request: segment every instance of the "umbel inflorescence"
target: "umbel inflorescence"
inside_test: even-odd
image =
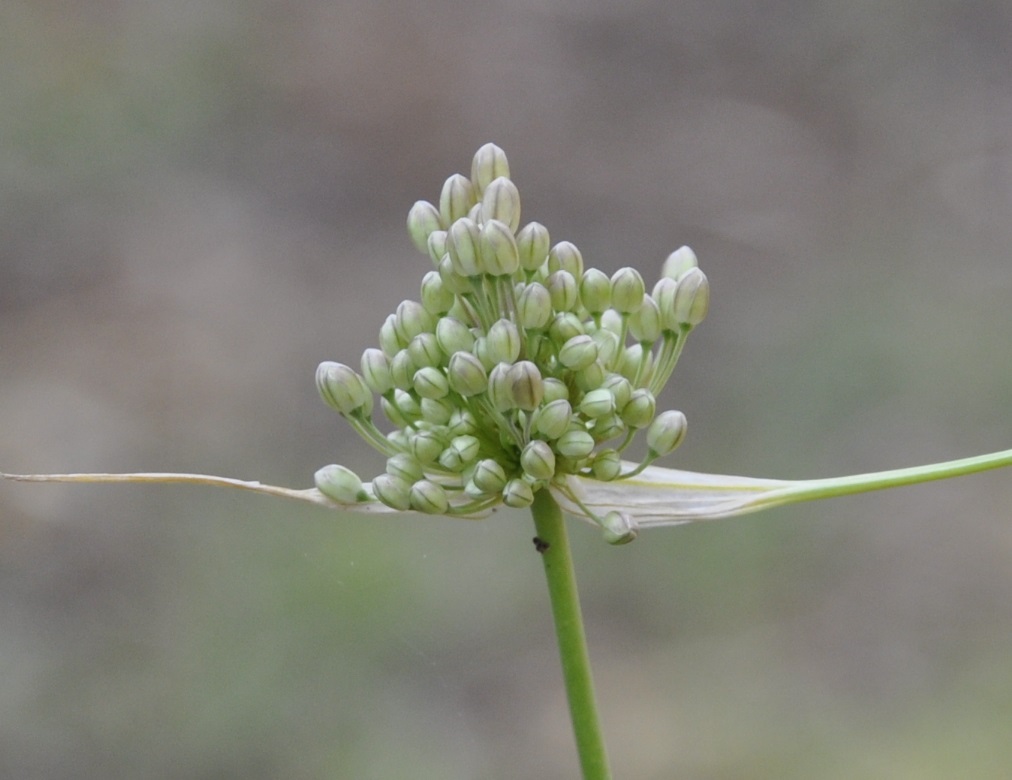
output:
[[[637,269],[625,267],[610,275],[586,266],[578,248],[567,240],[553,244],[547,227],[535,221],[521,223],[521,201],[503,150],[489,142],[473,157],[470,178],[456,173],[445,181],[437,205],[418,200],[408,213],[407,226],[413,242],[434,266],[422,278],[419,301],[404,300],[379,328],[379,347],[364,351],[359,372],[342,363],[321,362],[315,379],[323,399],[343,416],[362,438],[386,457],[386,470],[367,486],[347,467],[332,464],[316,472],[316,486],[326,496],[341,504],[377,499],[392,509],[465,516],[481,514],[496,506],[529,507],[536,491],[551,486],[564,491],[568,474],[606,482],[639,475],[653,460],[674,450],[685,436],[686,420],[681,411],[656,412],[656,398],[670,377],[690,331],[706,316],[709,285],[688,246],[670,254],[651,293]],[[617,512],[596,518],[615,542],[631,539],[633,531]],[[647,455],[639,465],[623,462],[622,455],[639,431],[646,433]],[[374,424],[375,397],[394,430],[385,434]]]

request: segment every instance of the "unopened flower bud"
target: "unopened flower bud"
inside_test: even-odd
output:
[[[600,360],[595,360],[590,364],[575,372],[574,379],[577,387],[582,393],[587,393],[600,388],[607,376],[607,372]]]
[[[489,329],[486,339],[487,358],[494,363],[512,363],[518,358],[521,348],[521,337],[516,325],[508,319],[499,319]]]
[[[500,177],[509,178],[510,174],[508,162],[505,152],[499,147],[493,143],[487,143],[478,149],[472,160],[471,173],[471,180],[479,197],[491,182]]]
[[[448,395],[440,399],[422,398],[419,403],[421,411],[421,418],[428,423],[435,425],[444,425],[448,424],[454,412],[457,408],[454,400]]]
[[[493,276],[509,276],[516,272],[519,267],[519,259],[517,245],[512,231],[506,223],[497,219],[487,219],[481,228],[480,241],[484,272]]]
[[[683,440],[686,432],[687,422],[684,414],[679,411],[666,411],[657,416],[647,430],[647,443],[649,450],[659,456],[666,455],[675,449]]]
[[[543,379],[544,393],[543,403],[547,405],[557,400],[569,400],[569,390],[565,382],[557,378],[551,377],[547,377]]]
[[[413,377],[418,368],[415,364],[408,349],[403,349],[394,355],[390,362],[391,377],[395,386],[402,390],[409,390],[413,388]]]
[[[476,356],[468,352],[461,351],[453,354],[450,360],[448,368],[448,379],[450,387],[457,393],[465,398],[473,396],[485,391],[488,385],[488,380],[483,366]]]
[[[379,343],[382,350],[390,359],[401,349],[406,346],[406,342],[402,344],[400,339],[397,334],[396,325],[397,318],[395,314],[389,314],[379,332]]]
[[[478,429],[477,423],[472,413],[465,409],[456,408],[449,419],[446,424],[447,433],[452,436],[467,435],[473,435]]]
[[[408,511],[410,507],[410,492],[411,484],[402,479],[388,474],[381,474],[372,480],[372,490],[377,499],[388,506],[399,511]]]
[[[586,335],[578,335],[566,341],[560,350],[558,356],[559,360],[565,367],[575,370],[579,370],[593,363],[597,358],[598,353],[597,346],[591,337]]]
[[[333,464],[321,468],[314,473],[314,481],[317,488],[323,495],[340,504],[350,504],[365,500],[369,497],[364,489],[361,479],[351,470],[341,465]]]
[[[691,268],[698,267],[698,261],[696,256],[692,249],[688,246],[684,246],[673,252],[672,252],[664,262],[662,268],[662,276],[678,281],[683,274]]]
[[[553,313],[550,292],[542,285],[536,282],[525,286],[519,296],[517,303],[517,312],[520,326],[528,330],[535,330],[544,328],[550,320]]]
[[[503,501],[506,505],[512,508],[527,508],[534,502],[534,495],[533,490],[529,484],[521,479],[512,479],[505,486],[502,493]]]
[[[604,365],[608,367],[614,366],[620,354],[621,348],[621,344],[619,336],[611,330],[604,328],[599,328],[590,334],[598,349],[598,359]]]
[[[415,391],[421,398],[439,399],[445,397],[449,391],[449,383],[444,373],[438,368],[428,366],[420,369],[413,376],[412,384]]]
[[[587,431],[579,429],[571,429],[565,433],[557,440],[555,448],[558,453],[568,458],[576,460],[589,456],[593,450],[595,445],[594,439]]]
[[[627,434],[628,428],[617,414],[613,413],[598,418],[594,420],[594,425],[590,431],[596,442],[601,442],[616,438]]]
[[[610,481],[618,477],[621,471],[621,458],[619,452],[614,449],[606,449],[597,453],[594,457],[591,467],[593,473],[596,478],[603,481]]]
[[[509,373],[513,365],[506,363],[499,363],[489,372],[487,394],[494,408],[498,411],[506,411],[515,407],[512,391],[512,379]]]
[[[645,427],[653,420],[656,409],[656,401],[654,395],[647,389],[641,388],[633,391],[627,403],[620,407],[620,417],[629,427],[637,429]]]
[[[396,309],[395,327],[398,338],[403,345],[407,345],[418,334],[424,332],[433,332],[435,325],[435,319],[421,304],[415,301],[407,300],[401,302]]]
[[[615,410],[615,398],[609,390],[602,388],[598,388],[585,394],[579,405],[579,409],[583,415],[591,419],[595,419],[612,414]]]
[[[515,184],[506,177],[498,177],[485,188],[481,200],[483,217],[485,221],[496,220],[505,224],[508,228],[511,235],[518,229],[520,221],[520,197],[519,192]]]
[[[425,274],[421,285],[420,296],[422,305],[430,314],[437,315],[445,314],[451,309],[456,299],[454,293],[445,286],[437,270],[431,270]]]
[[[569,272],[565,270],[559,270],[552,273],[547,279],[545,285],[549,291],[553,307],[558,312],[569,312],[576,308],[579,301],[579,288],[575,277]]]
[[[560,398],[545,404],[536,411],[532,418],[532,426],[533,430],[549,439],[557,439],[565,433],[572,418],[572,408],[568,400]]]
[[[492,459],[483,459],[477,463],[471,480],[481,492],[491,494],[499,493],[506,485],[507,477],[502,465]]]
[[[592,315],[602,314],[611,304],[611,281],[605,273],[595,268],[591,268],[584,273],[579,285],[580,299],[585,309]]]
[[[524,411],[532,411],[538,408],[544,396],[544,387],[541,372],[535,363],[525,360],[514,364],[510,370],[511,390],[515,407]]]
[[[416,482],[411,487],[409,493],[409,502],[410,508],[416,511],[428,514],[444,514],[449,506],[449,501],[445,490],[439,485],[431,481],[422,479]]]
[[[618,270],[612,277],[612,307],[621,314],[631,314],[635,312],[641,307],[645,293],[645,284],[639,272],[630,267],[625,267]]]
[[[445,288],[456,295],[460,295],[472,291],[472,286],[469,277],[459,274],[456,270],[449,251],[447,251],[440,260],[437,266],[437,270]]]
[[[543,224],[532,222],[524,226],[516,236],[520,266],[527,271],[535,271],[545,263],[549,252],[550,240],[548,231]]]
[[[319,364],[316,374],[316,382],[319,393],[326,403],[342,414],[349,414],[366,405],[372,398],[370,391],[361,377],[345,364],[328,361]]]
[[[549,336],[555,344],[561,346],[572,338],[584,334],[585,330],[583,324],[577,316],[571,312],[564,312],[556,315],[549,326]]]
[[[383,395],[393,387],[389,360],[382,350],[374,348],[369,348],[364,351],[361,361],[362,378],[369,390],[379,395]]]
[[[536,439],[531,441],[526,445],[521,453],[520,462],[525,473],[535,480],[547,480],[553,478],[555,471],[555,456],[553,450],[546,442]]]
[[[633,389],[629,380],[618,374],[610,374],[600,386],[607,389],[612,393],[615,400],[616,409],[622,409],[630,400]]]
[[[451,355],[460,351],[470,351],[474,344],[474,336],[466,325],[455,317],[445,316],[439,319],[435,331],[437,343],[444,354]]]
[[[656,303],[660,312],[662,328],[668,331],[677,331],[681,328],[675,316],[675,301],[678,285],[674,279],[665,276],[658,281],[653,290],[652,296]]]
[[[479,276],[482,272],[480,246],[480,230],[477,224],[469,218],[464,217],[457,220],[449,226],[447,240],[447,248],[454,272],[463,277]]]
[[[601,520],[603,537],[610,545],[621,545],[633,541],[637,536],[637,532],[630,517],[623,513],[615,511],[606,514]]]
[[[582,256],[578,248],[570,242],[562,241],[555,245],[548,254],[548,269],[550,274],[562,270],[567,272],[576,279],[581,279],[584,272],[584,265]]]
[[[674,315],[679,323],[693,327],[703,321],[707,313],[709,302],[709,283],[702,271],[697,268],[691,268],[679,278],[674,304]]]
[[[415,366],[419,368],[427,366],[439,366],[443,364],[444,354],[438,343],[438,339],[434,333],[426,332],[415,336],[408,345],[407,350]]]
[[[648,382],[653,370],[653,358],[652,353],[649,349],[645,349],[642,344],[635,343],[625,349],[617,362],[618,372],[624,376],[632,382],[638,380],[640,387]]]
[[[662,326],[662,320],[661,313],[657,304],[649,295],[644,295],[642,306],[630,316],[629,323],[630,332],[633,338],[643,343],[652,344],[660,337]]]
[[[475,461],[480,451],[480,442],[475,436],[469,435],[455,436],[450,443],[450,448],[458,452],[462,460],[465,464],[469,464]]]
[[[446,180],[440,195],[439,209],[442,225],[450,225],[461,218],[466,216],[476,201],[473,184],[467,178],[459,174],[454,174]]]
[[[429,234],[427,245],[427,253],[434,264],[438,266],[439,262],[447,252],[447,231],[442,230],[436,230]]]
[[[421,464],[434,464],[445,447],[445,440],[434,431],[424,430],[411,433],[410,444],[410,451]]]
[[[387,459],[385,466],[385,472],[390,475],[400,478],[406,482],[412,483],[424,477],[422,466],[415,457],[410,454],[402,452],[394,455]]]
[[[430,202],[420,200],[415,203],[409,211],[407,221],[408,231],[413,243],[422,254],[428,254],[428,240],[431,233],[442,228],[439,212]]]

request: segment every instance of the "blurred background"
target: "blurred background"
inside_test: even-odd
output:
[[[189,470],[308,487],[318,466],[340,461],[369,476],[383,465],[317,397],[312,372],[323,358],[356,364],[388,312],[416,291],[428,261],[413,250],[403,224],[413,200],[429,198],[489,139],[506,148],[525,211],[606,271],[635,264],[649,280],[669,251],[689,243],[713,285],[710,319],[695,332],[662,404],[688,414],[690,437],[667,466],[783,478],[841,475],[948,459],[1012,447],[1012,360],[1012,9],[1002,0],[898,2],[468,2],[6,0],[0,11],[0,467],[10,472]],[[352,517],[208,488],[0,484],[0,776],[14,778],[570,778],[578,775],[530,517],[506,511],[480,524],[429,518]],[[1012,755],[1012,479],[995,474],[644,534],[627,548],[608,548],[590,526],[574,525],[574,541],[604,722],[619,778],[933,778],[1006,776]]]

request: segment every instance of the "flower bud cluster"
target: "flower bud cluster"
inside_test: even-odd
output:
[[[408,211],[407,228],[415,247],[430,258],[433,268],[423,276],[418,301],[403,301],[379,328],[379,347],[365,350],[358,369],[327,361],[319,366],[316,383],[324,400],[343,415],[362,437],[387,457],[387,468],[367,488],[344,467],[327,467],[316,474],[320,491],[338,500],[375,498],[393,508],[439,514],[474,514],[501,503],[517,508],[531,505],[535,492],[566,475],[577,474],[601,480],[626,478],[677,447],[685,435],[685,416],[673,410],[657,414],[656,398],[671,374],[689,332],[706,316],[710,289],[691,249],[683,246],[666,259],[660,279],[649,292],[641,273],[628,266],[610,275],[586,266],[578,248],[566,240],[552,244],[547,228],[537,222],[522,222],[520,197],[503,150],[488,143],[475,154],[469,177],[457,174],[446,180],[437,203],[419,201]],[[648,456],[633,469],[620,458],[638,430],[646,430]],[[394,430],[383,434],[372,420],[375,396]],[[601,524],[619,538],[617,520]]]

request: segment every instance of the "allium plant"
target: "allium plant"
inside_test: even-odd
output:
[[[653,462],[676,449],[686,434],[686,417],[678,410],[657,410],[657,399],[671,376],[690,333],[707,315],[710,288],[692,250],[684,246],[667,257],[651,290],[638,270],[627,266],[610,275],[585,265],[581,252],[569,241],[552,242],[546,226],[521,220],[521,200],[503,150],[489,142],[475,153],[469,176],[455,174],[445,181],[436,204],[418,200],[408,213],[407,228],[414,245],[432,264],[421,280],[419,299],[403,301],[380,325],[377,348],[366,349],[356,367],[323,361],[315,374],[320,396],[371,446],[386,458],[385,470],[367,482],[347,466],[331,464],[316,471],[314,488],[298,490],[208,475],[161,473],[30,475],[2,475],[15,480],[75,482],[189,482],[240,488],[346,511],[431,514],[480,519],[500,506],[531,510],[536,531],[535,547],[543,557],[578,751],[585,779],[610,777],[599,724],[563,511],[592,523],[612,545],[630,542],[642,529],[742,514],[790,503],[917,483],[1012,465],[1012,450],[934,465],[839,478],[791,481],[702,474],[657,467]],[[636,463],[623,458],[638,433],[645,435],[646,455]],[[388,423],[376,424],[377,410]]]

